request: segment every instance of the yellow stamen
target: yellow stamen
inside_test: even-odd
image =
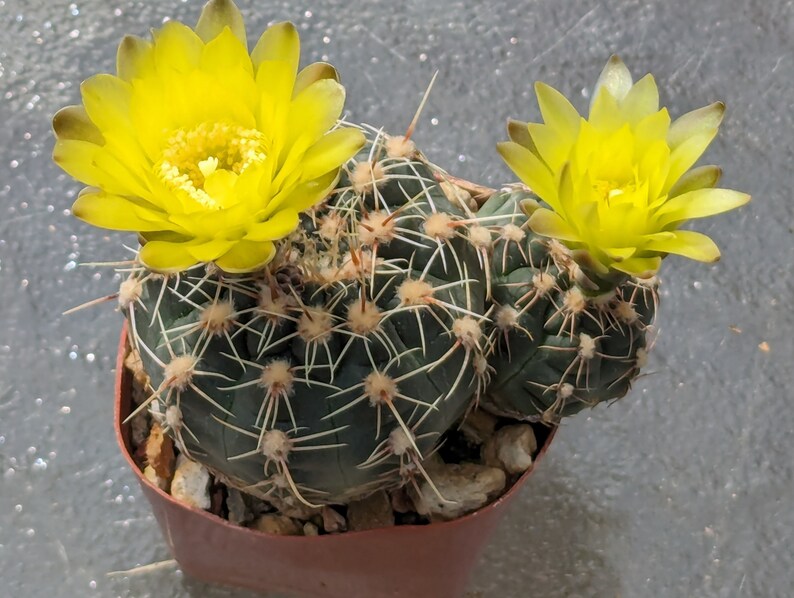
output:
[[[177,129],[167,139],[157,171],[162,181],[172,190],[180,191],[206,208],[219,209],[223,204],[205,191],[204,187],[205,179],[218,170],[226,170],[239,175],[251,166],[263,162],[267,154],[267,140],[264,134],[257,130],[221,122],[222,123],[202,123],[191,129]]]

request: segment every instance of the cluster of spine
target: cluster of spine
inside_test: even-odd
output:
[[[491,197],[478,212],[480,223],[487,227],[494,239],[491,264],[488,359],[494,373],[483,404],[488,409],[513,418],[556,424],[560,419],[602,402],[617,399],[625,395],[646,361],[658,299],[656,279],[630,279],[610,291],[593,296],[587,291],[588,286],[575,283],[586,279],[566,247],[559,242],[534,235],[527,227],[527,217],[520,204],[531,200],[525,191],[508,189]]]
[[[345,166],[340,185],[323,204],[304,215],[300,228],[280,245],[276,258],[263,272],[230,276],[209,265],[166,277],[134,266],[118,297],[130,324],[131,340],[150,379],[146,399],[137,410],[150,409],[186,456],[202,463],[227,484],[262,498],[298,500],[307,505],[342,503],[380,489],[389,489],[427,476],[421,461],[435,450],[443,434],[459,420],[488,383],[486,316],[486,268],[490,261],[491,237],[466,202],[445,193],[444,175],[421,157],[410,140],[369,131],[370,141],[365,151]]]

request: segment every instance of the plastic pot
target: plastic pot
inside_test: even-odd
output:
[[[123,365],[127,337],[125,324],[119,345],[115,394],[115,426],[117,441],[151,506],[172,554],[185,574],[206,582],[306,598],[457,598],[462,595],[469,577],[492,533],[532,472],[532,467],[500,498],[484,508],[453,521],[423,525],[410,525],[314,537],[273,535],[237,526],[208,512],[185,506],[149,482],[132,459],[129,426],[121,424],[131,410],[132,375]],[[535,464],[541,460],[554,435],[553,429],[544,442]]]

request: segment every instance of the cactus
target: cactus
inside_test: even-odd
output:
[[[490,319],[488,360],[494,374],[483,403],[489,409],[511,417],[554,423],[583,409],[624,396],[647,359],[648,339],[657,304],[656,280],[631,279],[610,292],[596,297],[589,296],[576,284],[579,268],[567,248],[558,242],[537,236],[527,226],[528,218],[521,204],[533,201],[525,191],[506,190],[491,197],[477,215],[493,236]]]
[[[283,506],[343,503],[418,480],[434,487],[423,464],[463,415],[478,403],[503,416],[553,424],[583,408],[624,396],[646,361],[657,304],[656,273],[669,253],[709,262],[720,257],[716,244],[703,234],[680,229],[686,221],[727,211],[750,201],[746,194],[716,187],[720,168],[707,166],[689,170],[717,133],[724,107],[718,102],[671,122],[650,75],[635,83],[620,59],[611,58],[596,87],[588,121],[560,93],[541,83],[536,88],[544,124],[509,121],[509,141],[497,145],[508,166],[547,204],[544,208],[520,185],[492,194],[478,212],[467,189],[479,195],[483,188],[451,178],[424,158],[410,139],[419,111],[404,137],[339,122],[346,94],[332,65],[317,62],[299,70],[300,48],[296,27],[284,22],[268,27],[250,52],[242,16],[232,0],[209,0],[195,28],[169,21],[148,40],[127,36],[118,49],[117,75],[96,75],[81,85],[83,104],[62,109],[54,116],[55,162],[87,186],[72,205],[75,216],[103,228],[137,232],[142,245],[117,296],[129,324],[131,347],[142,368],[145,397],[129,418],[148,410],[185,456],[201,463],[228,485]]]
[[[656,276],[663,259],[671,253],[710,263],[721,256],[715,242],[702,233],[680,229],[688,220],[725,212],[749,202],[748,194],[716,187],[721,169],[712,165],[689,170],[716,135],[725,107],[720,101],[671,121],[666,108],[659,109],[659,95],[654,78],[649,74],[635,83],[623,62],[613,55],[596,83],[588,118],[583,118],[563,94],[540,82],[535,87],[543,123],[508,121],[509,140],[496,146],[508,165],[547,205],[511,192],[494,197],[479,213],[499,235],[493,258],[491,364],[496,373],[485,403],[495,410],[519,417],[555,422],[588,406],[623,396],[647,359],[648,333],[657,308]]]
[[[448,200],[434,176],[439,172],[420,159],[410,140],[371,133],[366,151],[347,165],[339,185],[326,202],[305,214],[297,231],[284,242],[266,269],[247,275],[231,276],[210,265],[167,277],[139,267],[124,284],[119,297],[129,319],[133,342],[151,379],[148,404],[175,439],[180,449],[235,487],[265,498],[294,498],[308,504],[345,502],[378,489],[397,486],[424,472],[421,462],[469,406],[476,390],[484,387],[486,374],[482,334],[485,288],[481,271],[482,256],[471,236],[481,232],[467,206]]]

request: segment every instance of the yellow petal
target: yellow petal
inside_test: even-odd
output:
[[[691,170],[685,173],[669,191],[669,197],[674,197],[692,191],[705,188],[712,188],[717,185],[721,177],[722,171],[720,167],[713,165],[705,165]]]
[[[305,153],[302,160],[303,178],[308,180],[316,178],[338,168],[361,149],[367,140],[361,130],[353,128],[342,128],[327,133]]]
[[[671,126],[668,136],[668,143],[673,150],[692,137],[699,136],[705,134],[707,136],[718,129],[722,121],[725,110],[725,105],[721,102],[717,102],[685,114],[674,121]]]
[[[669,190],[695,163],[705,151],[717,134],[717,129],[712,129],[688,138],[675,148],[672,152],[670,158],[670,166],[664,191]]]
[[[653,76],[648,74],[633,85],[628,93],[620,104],[621,110],[628,121],[632,123],[637,123],[641,120],[659,111],[659,96],[657,87]]]
[[[154,55],[152,43],[139,37],[128,35],[122,39],[117,51],[116,68],[118,77],[127,82],[132,82],[134,79],[152,75],[154,71]]]
[[[101,133],[90,119],[83,106],[68,106],[58,111],[53,118],[53,129],[57,139],[85,141],[99,146],[104,144],[104,139]]]
[[[548,85],[538,81],[535,85],[535,90],[544,122],[561,135],[573,141],[578,130],[581,117],[577,111],[565,97],[560,92]]]
[[[228,78],[229,72],[241,70],[251,76],[253,82],[253,66],[244,42],[240,41],[230,29],[224,27],[219,34],[207,42],[202,52],[200,63],[202,70],[219,77]],[[226,85],[220,85],[222,89],[229,87]]]
[[[288,140],[293,142],[298,139],[303,139],[309,144],[314,143],[335,125],[342,111],[345,99],[345,90],[339,83],[332,79],[321,79],[312,84],[294,98],[291,106],[287,124]]]
[[[588,121],[593,128],[603,132],[612,132],[618,129],[625,124],[626,120],[621,113],[617,101],[606,88],[602,88],[597,94],[592,103]]]
[[[131,88],[130,84],[115,76],[107,74],[98,74],[84,81],[80,88],[84,106],[89,117],[99,130],[105,133],[116,130],[116,131],[132,132],[132,125],[130,119],[130,108]]]
[[[206,263],[214,260],[228,252],[238,241],[230,241],[223,239],[214,239],[211,241],[196,245],[186,245],[186,248],[190,254],[196,261]]]
[[[157,272],[166,273],[173,273],[182,271],[194,265],[198,262],[191,254],[186,243],[162,241],[148,241],[142,247],[139,253],[138,258],[146,267]]]
[[[623,261],[633,256],[636,252],[636,248],[632,247],[622,247],[620,248],[607,248],[603,249],[603,252],[612,259],[616,261]]]
[[[155,64],[159,75],[165,78],[173,77],[175,73],[187,74],[198,67],[204,43],[193,30],[181,23],[174,21],[169,21],[160,29],[154,32],[154,48]]]
[[[714,241],[707,236],[697,232],[683,230],[673,231],[673,237],[668,239],[660,240],[652,240],[645,244],[644,249],[681,255],[698,261],[707,262],[716,262],[720,257],[720,252]]]
[[[273,139],[283,144],[287,136],[287,120],[291,106],[290,101],[293,97],[294,81],[294,73],[290,64],[284,61],[268,61],[258,64],[256,83],[261,95],[260,109],[258,116],[258,122],[260,130],[267,131]]]
[[[530,134],[529,135],[528,123],[512,119],[508,119],[507,126],[508,137],[512,141],[528,149],[537,156],[539,157],[538,151]]]
[[[532,231],[539,235],[554,238],[563,241],[569,241],[574,242],[581,241],[579,236],[559,214],[545,208],[540,208],[533,212],[528,221],[528,225]]]
[[[667,202],[657,211],[657,218],[661,227],[666,227],[674,223],[682,222],[691,219],[705,217],[725,212],[739,207],[750,201],[750,195],[729,189],[699,189],[674,197]]]
[[[66,139],[58,139],[55,144],[53,151],[53,161],[75,179],[90,186],[99,187],[103,175],[97,169],[94,162],[94,158],[101,148],[95,144],[85,141]]]
[[[206,44],[214,39],[227,27],[243,45],[247,47],[247,41],[244,21],[241,13],[233,1],[229,0],[210,0],[204,7],[196,26],[196,33]]]
[[[553,207],[559,205],[556,199],[556,193],[555,184],[551,174],[545,164],[529,150],[514,142],[499,142],[497,146],[497,150],[513,172],[539,196]]]
[[[224,271],[230,273],[243,273],[255,271],[261,268],[271,261],[275,255],[275,247],[273,243],[268,241],[260,242],[255,242],[243,240],[237,243],[225,254],[214,262]]]
[[[603,88],[616,100],[622,100],[629,92],[632,86],[632,77],[630,72],[621,59],[616,55],[612,55],[600,75],[593,91],[593,103]]]
[[[300,70],[296,78],[293,92],[293,96],[298,94],[311,84],[322,79],[332,79],[339,82],[339,76],[337,71],[332,65],[325,62],[315,62]]]
[[[545,124],[527,123],[528,131],[537,154],[553,172],[559,170],[569,157],[572,145],[567,139],[560,137],[557,130]]]
[[[232,171],[221,169],[213,172],[206,177],[204,183],[204,189],[209,196],[223,208],[230,207],[236,203],[237,199],[235,191],[235,185],[238,179],[238,175]]]
[[[94,154],[93,161],[100,175],[98,188],[124,195],[134,195],[148,200],[151,195],[143,169],[146,165],[141,162],[142,156],[133,155],[134,147],[126,147],[126,155],[118,156],[109,151],[99,151]]]
[[[300,48],[299,35],[293,24],[288,22],[282,22],[271,26],[264,32],[258,41],[251,55],[254,66],[258,69],[262,62],[281,61],[288,65],[293,77],[297,72],[299,62]]]
[[[129,231],[156,231],[170,228],[166,222],[165,214],[137,205],[127,198],[99,191],[101,192],[93,192],[81,193],[72,206],[72,213],[76,217],[95,226],[112,230]]]
[[[614,263],[610,266],[615,270],[640,278],[647,278],[653,276],[659,269],[661,265],[661,257],[642,258],[636,257],[632,257],[623,261]]]
[[[259,242],[264,241],[272,241],[284,238],[297,228],[299,221],[299,217],[297,212],[291,209],[283,209],[275,214],[265,222],[252,225],[249,229],[245,237],[246,240]]]
[[[277,194],[257,216],[258,219],[263,221],[272,217],[277,211],[288,209],[298,212],[308,209],[325,198],[335,186],[339,176],[338,172],[332,171],[322,177],[293,186],[289,186]]]

